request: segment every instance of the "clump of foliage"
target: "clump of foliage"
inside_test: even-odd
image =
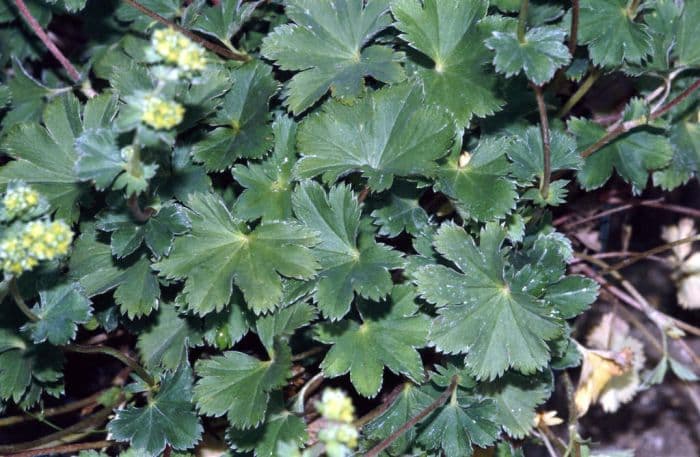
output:
[[[546,426],[561,423],[551,414],[536,411],[584,360],[584,368],[570,423],[566,455],[588,455],[588,446],[576,432],[575,419],[613,388],[611,380],[635,375],[637,389],[644,358],[636,358],[623,336],[613,345],[572,333],[572,322],[597,299],[600,274],[570,271],[575,245],[552,221],[573,190],[593,191],[618,177],[635,196],[651,185],[669,191],[694,179],[700,165],[697,87],[700,56],[695,38],[700,2],[663,0],[278,0],[0,0],[0,151],[6,156],[0,170],[0,264],[4,275],[0,316],[0,410],[41,412],[72,388],[63,383],[72,358],[93,358],[117,387],[102,384],[95,411],[76,425],[29,442],[0,445],[1,454],[32,448],[105,425],[108,440],[56,451],[92,448],[145,456],[191,451],[209,435],[222,434],[231,455],[408,455],[461,457],[488,449],[500,456],[521,456],[523,441],[551,444]],[[602,74],[625,73],[636,95],[607,123],[574,108]],[[692,379],[689,369],[667,355],[652,377],[659,383],[668,364],[683,379]],[[665,336],[681,336],[673,318],[646,309]],[[93,354],[112,356],[127,368],[121,371]],[[313,392],[330,383],[348,391],[325,390],[319,401]]]

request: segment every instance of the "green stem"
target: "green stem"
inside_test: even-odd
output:
[[[35,314],[34,314],[26,304],[21,294],[15,277],[13,277],[9,283],[9,291],[15,302],[17,306],[28,319],[33,322],[37,322],[41,319]]]
[[[540,184],[540,193],[543,199],[546,201],[549,195],[549,191],[551,179],[551,157],[550,134],[549,125],[545,102],[543,92],[541,87],[535,84],[532,84],[536,97],[540,119],[540,129],[543,147],[543,172]]]
[[[567,101],[557,114],[559,118],[566,116],[574,106],[576,106],[579,102],[590,90],[601,75],[601,73],[598,69],[594,69],[588,76],[571,97]]]
[[[521,0],[521,4],[519,16],[518,20],[517,35],[518,40],[521,44],[525,43],[525,36],[527,21],[528,14],[529,0]]]
[[[150,386],[152,387],[156,385],[156,381],[138,362],[119,351],[113,348],[104,346],[88,346],[76,344],[70,344],[63,347],[64,350],[72,352],[87,354],[102,354],[114,357],[129,367],[144,381]]]

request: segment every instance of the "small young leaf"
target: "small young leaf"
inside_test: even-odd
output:
[[[273,153],[260,163],[249,163],[245,165],[236,166],[232,171],[234,179],[245,189],[234,204],[233,211],[236,216],[246,220],[254,220],[261,217],[265,219],[274,220],[286,219],[292,216],[291,194],[293,185],[292,170],[296,160],[296,138],[297,124],[289,117],[279,116],[273,126],[275,144]]]
[[[251,356],[238,352],[229,351],[220,356],[198,361],[196,367],[197,375],[201,377],[194,388],[194,398],[201,413],[217,417],[226,414],[231,425],[238,428],[246,429],[257,426],[264,419],[268,404],[270,392],[283,386],[290,374],[291,356],[289,348],[283,345],[278,345],[273,353],[273,359],[269,361],[261,361]]]
[[[168,445],[176,450],[184,450],[193,447],[200,439],[203,429],[199,418],[194,410],[192,402],[192,386],[193,378],[189,365],[183,364],[177,371],[164,377],[160,384],[160,388],[151,401],[143,407],[129,406],[117,411],[115,418],[106,426],[115,441],[128,441],[132,447],[140,450],[147,456],[154,457],[159,456]]]
[[[456,150],[438,170],[438,177],[435,188],[453,199],[458,209],[464,216],[480,221],[487,221],[502,218],[515,208],[517,196],[515,189],[515,183],[506,177],[511,168],[505,156],[509,143],[505,138],[483,140],[473,152],[466,151],[462,153]]]
[[[555,27],[536,27],[527,31],[524,42],[520,43],[514,32],[493,32],[493,36],[485,41],[487,47],[495,51],[493,63],[497,71],[510,77],[524,72],[527,78],[535,84],[540,86],[551,80],[557,69],[569,63],[571,59],[568,49],[563,42],[567,32]]]
[[[77,325],[87,322],[92,314],[92,307],[90,302],[81,289],[78,283],[70,283],[68,284],[60,285],[48,290],[40,292],[40,304],[35,305],[31,311],[41,320],[37,322],[29,322],[23,326],[23,330],[28,332],[35,343],[40,343],[47,340],[54,345],[65,345],[75,338],[77,330]]]
[[[193,28],[202,32],[213,36],[225,43],[229,43],[231,39],[241,28],[246,21],[249,20],[259,3],[259,1],[248,2],[244,3],[239,0],[223,0],[213,5],[202,9],[192,25]]]
[[[415,186],[407,182],[398,182],[393,185],[391,190],[380,201],[380,206],[371,213],[375,225],[379,226],[379,235],[390,237],[397,237],[403,231],[410,234],[416,235],[429,225],[430,217],[423,208],[419,204],[420,193]]]
[[[230,72],[233,88],[224,96],[223,101],[216,114],[209,123],[217,128],[206,134],[204,139],[194,145],[192,153],[196,161],[203,162],[208,171],[220,171],[232,166],[237,158],[260,158],[269,147],[272,135],[269,121],[268,102],[277,90],[278,86],[271,73],[271,68],[259,62],[251,62]]]

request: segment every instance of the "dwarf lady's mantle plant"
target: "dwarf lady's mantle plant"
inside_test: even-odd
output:
[[[549,398],[560,373],[581,363],[571,323],[597,299],[597,281],[568,271],[575,254],[570,240],[553,225],[552,215],[574,189],[595,190],[618,176],[635,195],[652,185],[668,191],[693,179],[700,165],[697,89],[700,60],[695,34],[700,2],[661,0],[289,0],[285,1],[201,0],[7,0],[0,5],[0,149],[5,156],[0,171],[0,264],[5,278],[0,285],[0,410],[11,416],[22,409],[39,415],[73,391],[63,374],[72,367],[65,357],[113,356],[126,366],[126,373],[107,363],[87,389],[107,389],[76,429],[104,435],[109,452],[153,456],[192,451],[209,436],[223,436],[232,455],[427,456],[470,457],[477,448],[490,448],[500,456],[522,456],[521,443],[532,438],[537,408]],[[636,94],[611,122],[604,124],[576,105],[602,74],[623,72]],[[0,455],[84,436],[67,427],[33,442],[0,444]],[[54,42],[44,33],[47,25],[59,36],[69,13],[78,35]],[[583,449],[574,429],[570,445]],[[315,391],[329,383],[344,390]]]

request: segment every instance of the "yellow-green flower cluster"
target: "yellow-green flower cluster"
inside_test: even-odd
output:
[[[318,437],[319,441],[324,443],[326,454],[330,457],[344,457],[352,455],[352,449],[357,447],[359,434],[357,430],[352,424],[355,417],[354,407],[351,400],[344,392],[334,389],[326,389],[322,395],[321,402],[317,403],[317,408],[323,417],[328,421],[328,425],[322,428],[319,432]]]
[[[176,102],[172,101],[168,101],[155,96],[147,96],[144,102],[142,121],[146,124],[158,130],[169,130],[181,123],[184,117],[185,110],[183,106]]]
[[[7,216],[10,220],[25,214],[39,205],[40,201],[40,197],[39,193],[27,185],[22,184],[13,187],[9,187],[2,200],[3,205]]]
[[[190,72],[202,71],[206,66],[206,56],[205,49],[172,28],[165,28],[154,31],[152,38],[152,45],[157,54],[165,60],[165,62],[176,65],[182,70]]]
[[[38,220],[28,223],[18,232],[8,237],[0,242],[0,261],[2,268],[7,274],[18,275],[37,266],[40,261],[51,260],[64,256],[68,253],[73,238],[73,234],[69,226],[63,221]]]

